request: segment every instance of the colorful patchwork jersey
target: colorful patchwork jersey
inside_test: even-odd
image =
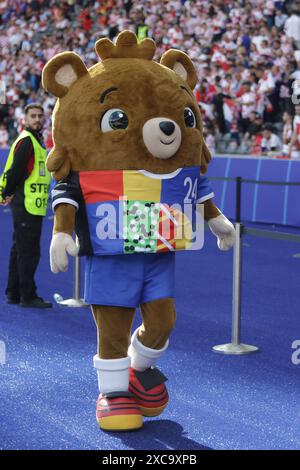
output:
[[[154,253],[201,248],[197,234],[199,224],[203,226],[203,221],[196,209],[197,205],[215,196],[206,177],[200,175],[200,166],[181,168],[170,174],[159,175],[142,170],[113,170],[103,171],[73,172],[65,179],[58,182],[52,192],[53,208],[57,205],[63,203],[73,204],[78,210],[76,219],[82,254],[106,255],[140,253]]]

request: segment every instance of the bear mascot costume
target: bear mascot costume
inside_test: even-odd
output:
[[[54,146],[47,159],[47,166],[56,181],[52,194],[54,216],[54,228],[50,251],[51,268],[53,272],[66,271],[68,264],[68,255],[77,255],[77,247],[72,237],[74,228],[79,240],[79,255],[86,256],[85,273],[85,299],[91,306],[98,333],[98,353],[94,358],[94,366],[97,371],[100,395],[97,401],[96,417],[100,427],[105,430],[118,431],[142,428],[142,416],[151,417],[159,415],[168,403],[166,378],[154,364],[168,348],[170,334],[175,322],[174,293],[174,270],[175,250],[195,249],[193,226],[200,207],[211,230],[217,236],[219,249],[226,250],[233,246],[235,239],[234,227],[212,202],[213,194],[205,174],[211,157],[203,139],[201,117],[193,92],[197,79],[196,72],[189,56],[178,50],[169,50],[164,53],[159,63],[153,60],[156,46],[152,39],[147,38],[139,43],[133,31],[123,31],[118,36],[115,44],[107,38],[99,39],[95,46],[100,62],[88,69],[76,52],[66,52],[56,55],[44,67],[42,79],[44,89],[58,98],[53,113],[53,128]],[[136,307],[141,307],[142,326],[130,334]]]

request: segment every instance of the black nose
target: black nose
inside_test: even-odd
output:
[[[169,121],[163,121],[159,123],[159,126],[161,130],[165,134],[169,136],[174,132],[175,128],[175,124]]]

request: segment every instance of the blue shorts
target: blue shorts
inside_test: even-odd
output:
[[[90,304],[131,307],[137,308],[140,304],[161,298],[170,297],[174,297],[174,281],[175,253],[169,253],[151,254],[140,253],[127,255],[97,256],[91,256],[86,258],[85,277],[85,301]]]

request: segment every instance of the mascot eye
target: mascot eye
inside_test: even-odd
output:
[[[196,119],[194,113],[191,109],[192,108],[185,108],[184,111],[184,118],[186,127],[191,128],[195,128],[196,126]]]
[[[111,109],[107,111],[106,111],[102,117],[100,124],[101,130],[104,132],[106,132],[114,130],[126,129],[128,126],[128,118],[126,114],[123,110],[119,109]]]

